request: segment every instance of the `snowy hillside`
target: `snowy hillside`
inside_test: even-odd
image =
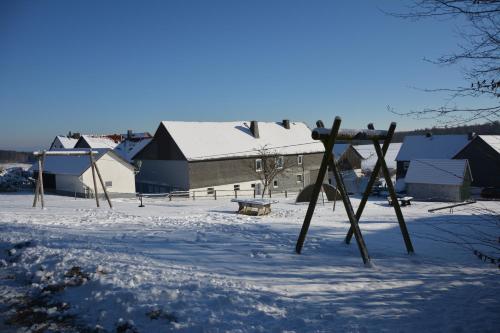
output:
[[[302,254],[295,254],[294,249],[307,206],[293,204],[292,199],[281,199],[268,217],[251,217],[234,214],[237,205],[227,200],[183,200],[147,199],[142,209],[135,200],[115,200],[115,209],[95,208],[95,201],[47,195],[46,200],[47,209],[31,208],[33,197],[28,194],[6,194],[0,197],[0,332],[16,331],[21,326],[37,329],[51,326],[54,331],[82,331],[86,327],[98,332],[128,331],[133,332],[368,332],[495,332],[500,326],[500,271],[495,265],[479,260],[473,253],[474,249],[499,258],[498,243],[487,247],[480,240],[498,238],[499,202],[481,202],[471,206],[457,207],[452,214],[447,210],[430,214],[427,210],[444,204],[419,202],[403,209],[416,252],[414,256],[408,256],[392,209],[382,200],[369,202],[360,225],[373,261],[373,267],[363,266],[356,244],[346,245],[342,242],[349,226],[342,204],[338,202],[334,213],[331,205],[318,205]],[[355,207],[360,200],[353,199]]]

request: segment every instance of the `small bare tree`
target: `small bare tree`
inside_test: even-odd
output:
[[[263,185],[263,188],[261,196],[263,198],[266,192],[270,187],[276,177],[277,176],[284,173],[294,165],[291,163],[284,156],[279,154],[276,150],[271,149],[264,146],[257,150],[254,163],[251,163],[251,168]]]

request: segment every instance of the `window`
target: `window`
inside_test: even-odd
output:
[[[284,164],[284,160],[283,156],[279,156],[276,160],[276,165],[277,169],[282,169]]]
[[[213,187],[209,187],[208,189],[207,187],[207,195],[213,195],[214,193],[214,189]]]
[[[251,185],[251,188],[255,188],[256,186],[255,182],[254,184],[253,182]]]
[[[240,190],[240,186],[241,185],[237,184],[235,186],[234,184],[234,189],[235,191]]]
[[[298,174],[296,175],[297,181],[297,183],[302,183],[303,179],[302,174]]]
[[[273,187],[276,188],[278,187],[278,182],[279,181],[275,180],[273,182]]]
[[[256,159],[255,162],[255,170],[258,172],[262,171],[262,160],[260,159]]]
[[[298,155],[297,158],[297,163],[298,165],[302,165],[303,163],[303,155]]]
[[[105,186],[108,187],[112,187],[112,181],[105,181]]]

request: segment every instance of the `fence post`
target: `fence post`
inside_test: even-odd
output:
[[[271,190],[269,187],[269,198],[273,197],[272,196]]]
[[[193,199],[194,201],[195,199],[195,195],[196,191],[193,191],[193,197],[192,195]]]
[[[256,190],[254,186],[253,194],[253,198],[256,198]]]
[[[287,198],[287,190],[285,190],[285,198]]]
[[[237,190],[234,190],[235,198],[237,198]]]
[[[217,192],[218,191],[214,190],[214,200],[217,200]]]

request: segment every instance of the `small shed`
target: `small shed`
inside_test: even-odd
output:
[[[93,183],[92,170],[90,166],[90,161],[88,156],[46,156],[44,162],[43,173],[44,187],[47,191],[51,191],[58,194],[82,197],[88,197],[93,196],[93,191],[94,187]],[[113,197],[125,197],[135,195],[135,172],[134,167],[110,149],[92,149],[100,152],[93,157],[99,169],[109,195]],[[35,177],[38,177],[38,164],[35,163],[33,168]],[[98,180],[97,184],[99,193],[103,195],[103,190]]]
[[[439,159],[418,159],[411,161],[405,178],[407,193],[411,196],[418,200],[431,201],[443,201],[460,202],[470,198],[470,185],[472,181],[471,171],[467,160]]]

